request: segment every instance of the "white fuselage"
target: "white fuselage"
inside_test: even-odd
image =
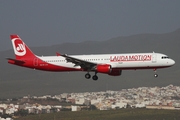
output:
[[[80,59],[86,61],[98,64],[109,64],[113,67],[111,68],[122,69],[153,69],[169,67],[173,65],[174,65],[175,61],[166,56],[166,55],[158,53],[132,53],[130,54],[106,54],[88,55],[72,55],[71,57]],[[70,62],[67,62],[65,58],[60,56],[50,56],[48,57],[37,57],[40,59],[44,61],[44,63],[41,63],[42,66],[46,64],[47,63],[55,65],[69,68],[74,68],[79,69],[82,67],[78,66],[74,66],[76,65]]]

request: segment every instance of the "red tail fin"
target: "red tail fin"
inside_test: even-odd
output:
[[[14,51],[16,58],[17,59],[21,59],[29,57],[34,57],[35,55],[34,54],[22,40],[18,35],[10,35],[10,39],[11,38]]]

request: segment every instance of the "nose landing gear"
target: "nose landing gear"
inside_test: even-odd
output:
[[[158,74],[154,74],[154,77],[157,78],[158,76]]]
[[[155,67],[154,72],[155,72],[154,77],[157,78],[158,76],[157,72],[156,74],[156,69]]]

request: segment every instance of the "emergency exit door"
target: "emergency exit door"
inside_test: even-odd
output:
[[[157,56],[154,52],[152,55],[152,63],[156,63],[157,59]]]
[[[34,58],[34,63],[33,61],[34,66],[38,66],[38,58]]]

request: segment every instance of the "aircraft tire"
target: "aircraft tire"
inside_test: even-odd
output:
[[[154,77],[157,78],[158,76],[158,74],[154,74]]]
[[[98,76],[96,75],[95,75],[91,78],[95,81],[98,80]]]
[[[88,73],[84,75],[86,76],[85,77],[86,79],[90,79],[91,77],[92,76]]]

